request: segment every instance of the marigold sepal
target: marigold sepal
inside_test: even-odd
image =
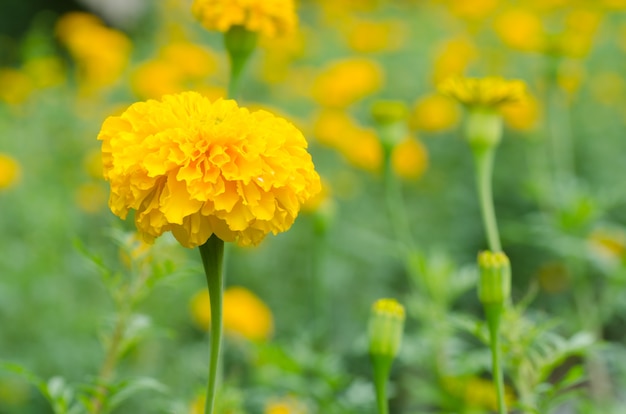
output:
[[[486,107],[474,107],[469,110],[465,125],[465,136],[472,150],[477,151],[482,151],[487,149],[496,147],[500,143],[502,135],[502,117],[500,113],[493,109]]]
[[[498,252],[484,251],[479,253],[478,258],[478,263],[480,271],[480,279],[478,287],[478,296],[480,301],[483,305],[496,304],[503,304],[507,302],[510,297],[511,287],[511,272],[510,261],[504,252]]]
[[[397,355],[401,344],[403,333],[405,317],[405,311],[403,306],[394,299],[379,299],[373,304],[369,322],[368,332],[369,336],[369,350],[372,363],[377,400],[378,410],[379,414],[388,414],[387,395],[387,384],[393,360]]]

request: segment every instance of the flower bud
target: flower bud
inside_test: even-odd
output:
[[[374,356],[383,356],[392,359],[396,356],[399,350],[402,338],[405,318],[405,311],[403,306],[394,299],[380,299],[373,304],[369,324],[369,352]]]
[[[497,304],[503,304],[510,298],[511,284],[511,273],[510,262],[507,256],[502,252],[483,251],[478,254],[478,263],[480,271],[480,279],[478,287],[478,294],[480,302],[484,305]]]
[[[398,101],[378,101],[371,107],[371,114],[377,128],[380,141],[389,154],[392,148],[403,141],[408,134],[408,123],[407,125],[408,110],[407,106],[402,102]]]

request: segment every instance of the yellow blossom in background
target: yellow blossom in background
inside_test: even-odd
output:
[[[614,72],[603,72],[595,74],[589,80],[589,87],[593,100],[607,106],[613,106],[626,101],[626,83],[620,73]]]
[[[541,120],[542,110],[541,104],[538,99],[531,95],[527,95],[523,100],[515,104],[503,106],[501,110],[505,123],[511,128],[521,131],[530,131],[537,127]]]
[[[60,41],[65,46],[76,63],[78,72],[77,76],[82,92],[88,94],[95,92],[104,87],[112,85],[120,78],[128,63],[131,49],[131,43],[127,36],[121,32],[105,26],[100,19],[93,15],[81,12],[70,12],[60,17],[56,25],[56,34]]]
[[[557,83],[559,87],[569,95],[572,96],[579,91],[587,76],[585,67],[580,61],[571,59],[569,60],[564,60],[559,63],[557,74]]]
[[[103,168],[101,150],[99,149],[93,149],[86,154],[83,159],[83,166],[89,177],[96,179],[103,179]]]
[[[424,96],[417,100],[410,115],[409,124],[412,129],[429,132],[441,132],[452,128],[460,121],[460,112],[455,102],[451,99],[438,93]]]
[[[17,105],[26,101],[33,91],[34,87],[32,80],[27,74],[20,70],[9,68],[0,68],[0,101],[13,105]]]
[[[0,153],[0,190],[8,188],[16,183],[19,179],[21,175],[21,168],[18,162],[12,157],[6,154]]]
[[[32,80],[35,87],[41,89],[59,85],[65,82],[66,78],[66,70],[64,65],[60,58],[56,56],[45,56],[28,60],[23,66],[23,70]]]
[[[132,76],[132,88],[136,95],[142,99],[153,98],[159,98],[163,95],[177,93],[192,89],[213,99],[225,96],[225,92],[223,88],[212,87],[207,84],[207,78],[216,73],[218,65],[218,57],[212,50],[187,42],[175,42],[161,48],[156,58],[143,63],[135,70]]]
[[[384,80],[382,68],[372,60],[360,58],[349,58],[330,63],[318,76],[315,80],[312,87],[312,95],[316,102],[325,107],[338,108],[344,108],[376,92],[382,87]]]
[[[184,247],[195,247],[205,243],[213,233],[223,240],[245,246],[259,244],[269,232],[276,234],[286,230],[292,225],[303,203],[320,191],[320,179],[306,150],[308,144],[300,131],[287,121],[263,110],[252,112],[231,100],[211,101],[195,92],[187,92],[175,95],[166,95],[160,101],[150,100],[133,104],[120,116],[106,118],[98,137],[102,142],[104,176],[111,186],[109,205],[113,213],[125,219],[130,209],[136,210],[135,225],[148,242],[169,230]]]
[[[353,166],[372,172],[379,171],[382,165],[383,155],[382,146],[375,131],[371,129],[364,128],[355,123],[345,112],[337,110],[324,110],[317,117],[314,122],[314,134],[317,140],[322,144],[335,149]]]
[[[448,10],[454,15],[462,19],[476,20],[485,18],[498,7],[499,0],[446,0],[445,3]]]
[[[395,20],[374,20],[353,19],[345,27],[347,41],[349,46],[353,51],[361,53],[374,53],[397,50],[402,47],[406,39],[407,28],[404,26],[404,22]]]
[[[545,36],[542,22],[537,13],[531,10],[522,8],[514,8],[506,11],[497,16],[494,23],[495,32],[504,44],[514,49],[525,51],[540,51],[544,46],[543,41]]]
[[[89,213],[97,213],[106,207],[108,195],[101,183],[87,183],[79,186],[76,191],[76,201],[79,208],[83,211]]]
[[[445,95],[455,99],[464,105],[491,108],[498,108],[506,104],[519,102],[525,99],[526,93],[525,84],[519,80],[508,80],[497,77],[473,78],[453,77],[443,82],[439,86],[439,91]]]
[[[391,155],[391,161],[393,170],[398,177],[409,180],[414,180],[420,178],[424,173],[428,166],[428,154],[426,149],[420,141],[412,137],[408,137],[393,148]]]
[[[294,397],[284,397],[282,398],[273,400],[267,403],[264,410],[264,414],[307,414],[308,412],[306,405]]]
[[[291,68],[291,63],[296,59],[304,54],[306,45],[305,37],[302,31],[295,31],[291,33],[274,39],[261,39],[260,46],[264,50],[263,61],[260,68],[262,78],[265,82],[273,84],[283,82],[287,77]]]
[[[623,229],[616,227],[605,227],[593,230],[588,237],[588,245],[593,254],[599,259],[608,262],[618,262],[626,258],[626,233]]]
[[[471,377],[447,377],[443,379],[443,384],[444,389],[456,397],[462,400],[464,404],[467,408],[478,409],[484,409],[492,411],[497,411],[497,401],[496,392],[492,381],[473,376]],[[505,385],[504,396],[507,407],[514,403],[515,397],[511,388]]]
[[[547,262],[540,266],[536,273],[536,277],[540,287],[544,291],[548,293],[555,294],[563,292],[569,288],[571,284],[571,275],[567,267],[564,263],[556,262]]]
[[[434,83],[438,84],[444,80],[454,76],[459,76],[463,75],[470,64],[478,58],[478,49],[470,37],[461,36],[447,40],[437,47],[433,61],[433,66],[434,70],[433,77]]]
[[[273,334],[273,316],[268,306],[252,292],[242,287],[230,287],[224,291],[223,300],[223,324],[226,334],[238,335],[250,340],[266,340]],[[190,303],[190,309],[193,320],[200,329],[208,330],[211,321],[210,302],[208,290],[204,289],[193,296]]]
[[[249,31],[258,33],[268,37],[276,37],[294,31],[298,20],[295,10],[294,0],[194,0],[192,7],[192,13],[206,29],[227,32],[232,26],[242,26]]]

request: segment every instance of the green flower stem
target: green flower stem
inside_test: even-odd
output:
[[[498,412],[500,414],[506,414],[507,412],[505,401],[504,382],[501,362],[502,358],[499,332],[501,319],[503,308],[503,304],[486,304],[484,308],[486,318],[490,336],[490,345],[492,357],[492,371],[493,379],[496,389]]]
[[[476,171],[477,186],[482,215],[489,248],[493,252],[498,252],[502,250],[499,235],[493,201],[492,190],[492,175],[495,152],[495,147],[482,147],[473,149]]]
[[[241,76],[246,64],[256,47],[257,41],[257,33],[249,31],[242,26],[233,26],[224,34],[224,44],[229,56],[230,62],[230,76],[228,88],[228,97],[232,99],[236,99],[239,91]]]
[[[388,414],[389,410],[388,408],[387,389],[387,385],[393,359],[389,356],[375,355],[371,356],[374,374],[373,376],[377,402],[378,414]]]
[[[396,238],[405,250],[410,248],[415,245],[412,235],[411,235],[409,222],[405,208],[400,180],[395,176],[391,159],[391,148],[385,148],[384,167],[384,184],[386,208],[389,219]]]
[[[215,398],[218,367],[219,363],[222,332],[223,268],[224,242],[214,234],[207,241],[207,242],[199,247],[207,282],[209,292],[211,312],[210,351],[210,360],[205,411],[206,414],[213,414]]]

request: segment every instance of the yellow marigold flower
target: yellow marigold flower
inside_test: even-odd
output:
[[[514,49],[525,51],[538,51],[542,49],[544,36],[543,26],[541,20],[537,15],[529,10],[520,8],[518,9],[511,9],[497,16],[494,25],[496,33],[503,43]]]
[[[8,104],[16,105],[24,102],[31,94],[34,89],[33,83],[30,77],[22,71],[16,69],[6,68],[0,68],[0,100]]]
[[[542,109],[539,101],[533,96],[527,94],[526,98],[516,104],[502,107],[502,113],[505,123],[511,128],[522,131],[527,131],[531,130],[537,126],[541,118]]]
[[[495,411],[497,410],[497,398],[495,389],[492,382],[478,377],[448,377],[443,379],[443,387],[452,394],[463,401],[468,408],[480,408]],[[509,406],[514,402],[515,398],[513,391],[510,387],[505,386],[505,396],[506,405]]]
[[[391,154],[391,159],[392,167],[396,175],[402,178],[412,180],[418,179],[426,171],[428,164],[428,154],[423,144],[416,139],[409,137],[394,147]]]
[[[308,412],[306,405],[294,397],[284,397],[284,398],[273,400],[267,403],[264,410],[264,414],[307,414]]]
[[[486,18],[498,5],[499,0],[447,0],[448,8],[452,14],[462,19],[468,19],[473,20]]]
[[[130,40],[121,32],[107,27],[95,16],[81,12],[72,12],[64,15],[57,21],[56,32],[59,39],[66,47],[78,66],[78,78],[83,92],[92,93],[103,87],[113,84],[120,76],[128,64],[131,48]]]
[[[266,340],[273,334],[273,316],[268,306],[252,292],[242,287],[232,287],[224,290],[223,301],[223,324],[225,332],[243,337],[250,340]],[[190,303],[192,317],[197,326],[205,330],[209,328],[211,321],[209,292],[205,289],[193,296]]]
[[[5,189],[16,183],[19,179],[21,174],[21,169],[19,163],[13,158],[6,154],[0,153],[0,190]]]
[[[313,98],[322,106],[336,108],[344,108],[377,91],[383,86],[383,71],[374,61],[360,58],[352,58],[333,62],[323,70],[315,80],[312,87]]]
[[[346,27],[347,32],[346,34],[348,45],[354,52],[367,53],[373,53],[397,50],[402,46],[406,38],[406,29],[403,25],[404,22],[391,20],[384,21],[366,20],[355,20]]]
[[[99,179],[103,179],[103,170],[101,150],[95,149],[88,152],[85,156],[83,160],[83,166],[88,175],[92,178]]]
[[[518,102],[523,100],[525,96],[525,85],[522,81],[516,80],[507,80],[498,77],[472,78],[455,77],[443,82],[439,87],[440,92],[447,96],[451,97],[463,104],[469,106],[493,108],[498,108],[503,105],[510,103]]]
[[[211,101],[195,92],[187,92],[175,95],[166,95],[160,101],[152,100],[133,104],[120,116],[106,118],[98,137],[102,142],[104,176],[111,186],[109,205],[113,213],[125,219],[130,209],[136,210],[135,221],[138,229],[146,240],[151,240],[169,230],[184,247],[195,247],[205,243],[213,233],[225,241],[233,241],[242,246],[258,244],[270,232],[276,234],[289,229],[298,214],[301,204],[320,191],[320,179],[314,168],[310,154],[306,151],[307,143],[301,132],[288,122],[265,111],[251,111],[240,107],[232,100]]]
[[[342,154],[345,159],[353,166],[372,172],[379,171],[382,164],[383,156],[383,151],[382,146],[375,131],[371,129],[364,128],[356,124],[348,115],[343,112],[335,110],[326,110],[321,112],[314,124],[314,133],[319,142],[335,149]]]
[[[453,100],[440,94],[431,94],[420,98],[415,104],[409,122],[410,126],[414,129],[429,132],[440,132],[452,128],[459,122],[460,114],[458,107]]]
[[[440,82],[453,76],[461,76],[465,71],[471,62],[475,60],[478,56],[478,50],[476,46],[470,38],[463,36],[447,40],[437,48],[436,55],[434,59],[434,73],[433,75],[435,84],[439,84]]]
[[[142,99],[159,98],[166,94],[178,93],[192,89],[205,94],[207,86],[206,81],[208,77],[216,72],[218,64],[218,58],[211,50],[186,42],[176,42],[163,47],[156,58],[143,63],[134,72],[132,78],[132,86],[135,93]],[[216,97],[224,97],[225,92],[223,92]]]
[[[250,32],[255,32],[268,37],[276,37],[294,31],[298,21],[293,0],[194,0],[192,7],[192,13],[206,29],[227,32],[232,26],[242,26]]]

